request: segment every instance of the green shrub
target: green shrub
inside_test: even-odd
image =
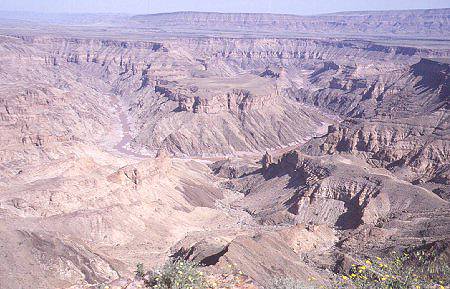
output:
[[[144,269],[144,265],[142,263],[138,263],[136,266],[136,268],[135,272],[136,276],[141,278],[144,277],[145,273]]]
[[[365,260],[362,264],[354,264],[348,275],[341,276],[342,280],[338,285],[337,288],[346,288],[353,286],[359,289],[419,289],[438,288],[443,289],[449,284],[450,272],[450,268],[447,261],[422,252],[416,252],[412,254],[405,253],[399,254],[393,254],[393,257],[383,260],[379,257]]]
[[[207,284],[202,272],[200,271],[197,263],[187,261],[183,260],[172,260],[165,264],[161,269],[156,271],[149,274],[148,283],[148,287],[158,289],[191,289],[208,288]]]

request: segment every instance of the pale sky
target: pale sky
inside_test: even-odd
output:
[[[89,13],[117,13],[140,14],[180,11],[205,11],[228,12],[261,12],[282,13],[306,15],[344,11],[373,10],[421,9],[434,8],[450,8],[450,0],[0,0],[0,10],[17,11],[50,12]]]

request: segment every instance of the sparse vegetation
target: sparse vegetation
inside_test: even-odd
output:
[[[329,286],[317,285],[318,279],[311,277],[307,279],[308,283],[296,279],[281,277],[276,278],[264,289],[447,289],[450,284],[450,267],[447,257],[441,257],[421,251],[409,253],[394,253],[389,257],[384,259],[379,257],[364,259],[357,264],[353,264],[347,274],[338,276],[338,280]],[[145,273],[143,263],[137,264],[135,273],[137,277],[144,279],[147,287],[157,289],[201,289],[232,288],[245,288],[241,278],[243,273],[230,265],[230,269],[239,273],[223,273],[222,276],[238,276],[234,278],[228,278],[226,282],[216,279],[212,282],[210,277],[204,276],[197,263],[183,260],[171,260],[158,270]],[[327,283],[327,280],[323,280],[319,283]]]
[[[147,287],[158,289],[189,289],[208,288],[206,280],[199,268],[198,263],[182,260],[171,260],[165,264],[162,268],[156,271],[148,273]]]
[[[343,288],[354,287],[360,289],[428,289],[437,288],[444,289],[449,285],[450,269],[448,261],[442,258],[438,258],[432,254],[427,254],[423,251],[419,251],[411,254],[407,253],[395,254],[390,258],[384,260],[378,257],[371,259],[367,259],[361,264],[354,264],[348,275],[341,276],[342,281],[338,283],[339,288]]]
[[[348,274],[339,276],[339,281],[334,282],[334,285],[326,286],[314,286],[306,285],[302,282],[297,280],[286,278],[276,278],[267,289],[303,289],[307,288],[314,289],[386,289],[447,289],[450,284],[450,268],[449,261],[444,257],[438,257],[433,254],[429,254],[423,251],[419,251],[412,253],[393,253],[391,257],[383,259],[379,257],[365,259],[359,264],[353,264],[351,269]]]
[[[144,269],[144,265],[142,263],[138,263],[136,266],[136,268],[135,272],[136,276],[141,278],[144,277],[145,274]]]

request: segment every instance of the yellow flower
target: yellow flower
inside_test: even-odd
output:
[[[382,259],[380,257],[376,257],[377,260],[381,261]]]
[[[418,285],[417,284],[415,288],[418,289],[420,289],[422,287]]]
[[[366,270],[367,267],[365,266],[361,266],[360,269],[362,270]]]
[[[342,277],[343,280],[348,280],[348,277],[344,275]]]
[[[373,264],[372,263],[370,260],[366,260],[365,263],[369,265]]]
[[[439,288],[441,289],[445,289],[446,288],[442,285],[441,284]]]

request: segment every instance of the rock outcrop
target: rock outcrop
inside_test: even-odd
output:
[[[352,109],[346,113],[351,116],[339,125],[330,127],[327,135],[322,138],[313,140],[303,148],[305,152],[313,154],[326,154],[349,153],[361,156],[374,166],[386,168],[401,178],[415,184],[420,184],[429,189],[448,199],[448,185],[447,173],[449,166],[449,143],[447,135],[449,131],[448,92],[450,85],[448,76],[450,71],[448,63],[432,60],[423,59],[406,70],[395,81],[395,89],[386,89],[382,92],[377,88],[370,91],[371,97],[363,98],[367,94],[360,93],[363,99],[347,98],[343,101],[348,103]],[[381,87],[391,87],[394,85],[384,84]],[[334,92],[331,90],[326,92],[333,96]],[[327,105],[318,101],[319,105]],[[375,87],[380,87],[378,83]]]

